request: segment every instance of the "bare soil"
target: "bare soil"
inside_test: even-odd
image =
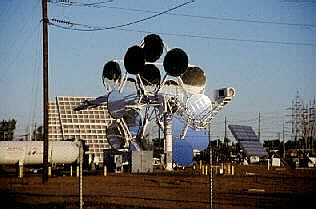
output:
[[[144,174],[110,174],[104,177],[101,172],[93,175],[84,174],[83,179],[83,196],[84,204],[83,208],[90,209],[94,208],[125,209],[135,208],[148,209],[193,209],[210,208],[210,178],[197,170],[186,169],[181,171]],[[213,187],[213,201],[212,208],[239,209],[249,208],[253,209],[262,208],[283,209],[306,208],[316,204],[316,168],[300,169],[273,168],[269,170],[265,166],[253,165],[245,166],[235,165],[235,174],[215,174]],[[79,178],[67,176],[50,177],[48,182],[43,185],[41,175],[27,174],[22,178],[17,178],[13,175],[0,175],[0,194],[1,208],[36,208],[58,208],[66,209],[79,208]]]

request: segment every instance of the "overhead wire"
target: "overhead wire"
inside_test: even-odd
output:
[[[263,24],[282,25],[287,26],[306,27],[304,28],[316,27],[316,24],[300,23],[282,22],[274,21],[270,21],[254,19],[237,18],[229,17],[208,16],[196,15],[172,12],[167,12],[166,15],[179,16],[193,18],[204,19],[220,21],[225,21],[247,23]],[[50,0],[49,2],[57,5],[68,6],[68,7],[75,6],[83,6],[87,7],[104,8],[114,9],[118,10],[129,11],[148,13],[155,14],[161,13],[158,11],[141,9],[133,8],[120,7],[114,6],[110,6],[106,3],[114,2],[113,0],[105,1],[90,3],[79,3],[73,2],[69,0]]]
[[[263,40],[249,39],[229,38],[213,36],[188,34],[172,33],[162,32],[152,31],[140,30],[130,29],[120,28],[129,25],[131,25],[131,23],[121,25],[117,26],[105,27],[101,27],[86,25],[75,23],[68,21],[61,20],[54,18],[53,19],[49,19],[51,20],[49,24],[63,29],[72,30],[83,31],[87,31],[92,32],[90,31],[111,30],[117,30],[131,32],[144,33],[142,34],[158,33],[162,35],[169,36],[181,37],[192,38],[204,39],[213,40],[229,41],[238,42],[242,42],[259,43],[264,44],[283,45],[302,46],[306,46],[315,47],[316,43],[304,42],[297,42],[279,41]],[[73,28],[73,26],[82,26],[87,28],[88,29]],[[69,25],[70,26],[63,26],[55,23],[62,23]]]
[[[90,3],[82,3],[69,0],[48,0],[49,3],[51,3],[55,4],[59,6],[68,7],[72,6],[85,7],[93,7],[97,8],[106,7],[102,4],[111,3],[109,2],[114,2],[113,0],[103,1],[96,2]]]
[[[204,39],[215,40],[244,42],[259,43],[266,44],[285,45],[307,46],[312,46],[312,47],[316,46],[316,43],[300,42],[295,42],[279,41],[261,40],[249,39],[229,38],[213,36],[202,35],[184,34],[173,33],[161,32],[156,32],[162,35],[171,36],[181,37],[194,38]],[[154,33],[153,31],[137,30],[129,29],[125,29],[121,28],[116,30],[127,31],[129,31],[147,34],[150,33]]]
[[[154,15],[134,21],[119,25],[113,26],[96,26],[84,24],[77,23],[69,21],[56,18],[49,19],[49,24],[62,29],[80,31],[93,32],[91,31],[114,30],[118,30],[131,32],[144,33],[146,34],[155,32],[151,31],[139,30],[122,28],[128,26],[151,19],[163,14],[183,16],[194,18],[212,19],[216,20],[229,21],[239,22],[256,23],[273,24],[282,25],[293,26],[316,27],[316,25],[312,24],[293,23],[283,22],[266,21],[256,20],[252,20],[236,18],[225,18],[210,16],[201,16],[185,14],[171,13],[171,11],[175,10],[190,3],[194,2],[194,0],[188,1],[179,5],[161,12],[154,11],[148,10],[137,9],[118,7],[103,5],[112,1],[106,1],[90,3],[77,3],[67,0],[58,0],[52,1],[49,2],[56,3],[63,3],[69,6],[89,6],[102,7],[132,11],[137,11],[149,13],[153,13]],[[282,45],[311,46],[312,47],[316,46],[316,43],[302,42],[277,41],[267,40],[249,39],[245,39],[226,37],[222,37],[212,36],[197,34],[193,34],[158,32],[158,33],[163,35],[181,37],[194,38],[214,40],[231,41],[240,42],[246,42],[267,44]]]
[[[270,21],[259,20],[251,19],[235,18],[227,17],[207,16],[198,15],[194,15],[179,13],[168,12],[167,15],[178,16],[186,17],[203,19],[216,20],[222,21],[241,22],[249,23],[264,24],[282,25],[289,26],[309,27],[316,27],[316,25],[315,24],[297,23],[284,22]],[[131,8],[118,7],[114,6],[103,5],[102,7],[113,9],[128,11],[142,12],[147,13],[159,13],[156,11]]]
[[[191,0],[183,3],[171,8],[158,13],[151,16],[147,17],[134,21],[123,24],[118,25],[114,26],[105,27],[93,26],[75,23],[68,21],[60,20],[56,18],[54,18],[50,19],[50,24],[64,29],[68,29],[82,31],[92,31],[107,30],[125,27],[125,26],[129,26],[135,24],[149,20],[161,15],[177,9],[193,2],[195,1],[193,0]],[[82,28],[73,28],[73,26],[77,26],[86,27],[86,29]],[[57,24],[56,23],[63,24],[70,26],[71,27],[62,26]],[[52,22],[57,22],[55,23]]]

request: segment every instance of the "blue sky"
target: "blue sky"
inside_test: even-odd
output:
[[[144,36],[150,33],[159,34],[169,48],[179,47],[188,53],[189,63],[200,66],[207,73],[207,95],[212,97],[214,88],[235,87],[237,94],[233,101],[219,113],[212,127],[212,138],[224,137],[224,116],[230,124],[252,125],[257,132],[258,122],[258,113],[261,113],[261,135],[263,140],[277,138],[282,129],[282,123],[290,120],[288,109],[298,90],[303,100],[308,102],[316,96],[316,1],[231,1],[221,1],[199,0],[192,2],[184,0],[161,1],[147,0],[122,0],[104,1],[100,8],[83,6],[84,3],[102,2],[97,0],[73,0],[74,4],[70,6],[53,3],[48,3],[48,15],[50,19],[55,18],[75,23],[103,28],[121,25],[149,17],[187,2],[187,4],[169,13],[160,15],[154,18],[119,28],[87,32],[59,28],[55,26],[49,26],[49,97],[51,101],[57,96],[99,96],[104,94],[101,76],[104,64],[111,59],[123,59],[128,47],[140,43]],[[0,5],[0,99],[0,119],[5,120],[13,118],[17,120],[17,134],[24,134],[29,126],[40,125],[42,120],[42,45],[41,0],[1,0]],[[287,130],[291,129],[286,122]]]

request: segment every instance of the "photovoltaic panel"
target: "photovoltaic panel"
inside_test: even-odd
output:
[[[228,125],[228,127],[231,131],[236,140],[238,141],[242,149],[247,155],[252,156],[267,156],[267,153],[263,146],[260,142],[259,139],[254,131],[251,126],[233,125]]]

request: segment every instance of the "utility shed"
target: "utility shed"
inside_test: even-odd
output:
[[[132,154],[131,162],[132,168],[132,173],[142,173],[153,172],[153,166],[152,162],[153,158],[153,151],[133,151]]]

